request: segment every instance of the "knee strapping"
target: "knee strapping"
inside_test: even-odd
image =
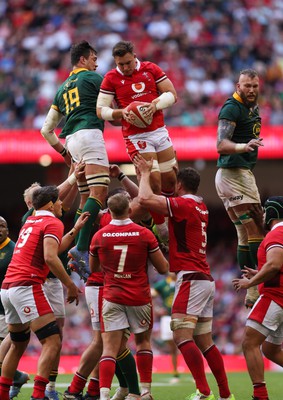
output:
[[[153,160],[153,162],[151,172],[160,172],[160,169],[159,164],[157,160]]]
[[[20,332],[11,332],[10,330],[10,337],[13,342],[22,342],[29,341],[30,337],[30,330],[29,328],[25,330]]]
[[[108,186],[110,182],[109,175],[106,173],[99,173],[101,174],[87,175],[86,178],[88,186],[88,187],[95,186],[99,186],[108,187]]]
[[[194,331],[194,336],[196,336],[208,333],[212,331],[212,320],[204,322],[198,322]]]
[[[35,330],[35,335],[37,336],[39,340],[42,340],[48,337],[56,334],[60,335],[60,330],[58,326],[57,321],[53,321],[49,323],[36,331]]]
[[[173,170],[174,166],[176,166],[176,160],[174,157],[173,159],[160,163],[159,164],[159,168],[161,173],[164,173],[169,172]]]
[[[254,220],[252,218],[250,215],[248,210],[245,211],[239,212],[235,211],[235,213],[237,216],[239,220],[243,225],[248,223]]]
[[[78,185],[78,189],[80,193],[81,194],[88,194],[90,192],[89,189],[87,182],[86,181],[84,182],[78,182],[77,187]]]
[[[175,318],[171,320],[170,325],[171,330],[174,331],[180,329],[195,329],[198,319],[197,317],[189,316],[188,317],[180,318]]]

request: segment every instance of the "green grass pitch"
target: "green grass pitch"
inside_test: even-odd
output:
[[[180,382],[176,384],[170,384],[170,380],[173,376],[169,374],[154,374],[153,377],[152,393],[155,400],[184,400],[186,396],[187,396],[195,391],[195,387],[190,374],[182,374],[181,377]],[[234,394],[237,400],[250,400],[252,395],[252,386],[247,372],[241,373],[228,373],[228,377],[231,390]],[[265,380],[266,379],[270,400],[283,400],[283,377],[281,372],[266,372]],[[72,379],[72,375],[60,375],[57,380],[57,388],[58,392],[63,393]],[[32,382],[34,377],[32,376],[28,384],[24,385],[19,395],[15,400],[30,400]],[[217,386],[213,377],[212,374],[207,374],[209,383],[217,400],[218,398],[218,393]],[[112,386],[111,394],[113,394],[117,386],[116,379]]]

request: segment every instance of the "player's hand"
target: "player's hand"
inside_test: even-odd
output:
[[[261,138],[257,138],[259,139],[253,139],[248,142],[246,146],[246,150],[247,152],[251,152],[253,151],[257,148],[261,146],[264,146],[262,142],[263,139]]]
[[[263,230],[265,229],[263,227],[264,223],[264,210],[260,203],[249,204],[249,213],[257,225],[258,226]]]
[[[257,273],[259,271],[245,266],[244,269],[242,269],[243,274],[242,275],[243,278],[245,278],[249,279],[256,275]]]
[[[128,112],[127,106],[126,108],[122,109],[122,118],[127,122],[131,124],[132,124],[134,120],[134,115],[133,117],[129,111]]]
[[[82,177],[84,176],[85,172],[85,165],[86,165],[84,161],[80,161],[80,162],[75,164],[75,167],[74,172],[77,180],[78,180]]]
[[[82,292],[72,281],[72,283],[71,285],[67,287],[67,302],[69,303],[73,303],[75,300],[76,305],[80,304],[79,303],[79,294],[83,293]]]
[[[85,224],[89,218],[90,217],[90,213],[87,211],[85,212],[83,212],[77,220],[74,226],[75,229],[79,231],[79,230],[83,229],[82,228]]]
[[[137,167],[141,174],[143,173],[150,172],[152,168],[153,164],[153,158],[150,158],[152,159],[148,161],[143,158],[140,154],[136,154],[133,159],[134,165]]]
[[[250,281],[249,279],[244,277],[245,278],[240,278],[234,279],[233,278],[232,283],[234,287],[234,288],[237,292],[241,289],[246,289],[250,287]]]
[[[111,164],[109,167],[109,176],[112,178],[117,178],[118,176],[121,172],[121,170],[118,165],[114,164]]]

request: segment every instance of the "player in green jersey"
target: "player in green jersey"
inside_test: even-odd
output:
[[[108,189],[109,181],[109,163],[103,136],[104,122],[96,116],[96,102],[102,80],[102,76],[95,72],[97,65],[97,52],[88,42],[83,41],[71,47],[71,63],[73,68],[69,76],[63,84],[59,87],[52,105],[45,120],[41,133],[54,149],[64,155],[69,152],[73,161],[77,163],[81,161],[85,161],[85,182],[80,183],[79,190],[84,192],[87,186],[89,194],[82,211],[88,211],[91,215],[79,235],[76,246],[70,250],[70,256],[74,261],[77,273],[88,271],[88,251],[92,227],[99,211],[103,206]],[[65,123],[59,138],[66,138],[66,149],[53,131],[54,130],[64,116]]]
[[[251,69],[246,69],[240,72],[235,94],[225,102],[219,114],[217,142],[217,149],[219,156],[217,164],[219,168],[215,179],[217,194],[223,202],[227,212],[236,229],[238,240],[237,257],[241,269],[246,266],[255,269],[257,265],[257,249],[263,238],[262,226],[254,216],[258,216],[262,214],[261,200],[254,176],[252,172],[257,160],[259,147],[263,145],[260,137],[261,121],[258,105],[259,79],[257,72]],[[258,297],[257,287],[248,290],[245,302],[246,307],[251,308]]]
[[[9,264],[11,260],[15,244],[8,236],[9,232],[7,223],[5,219],[0,216],[0,286],[3,281]],[[2,361],[10,346],[10,335],[8,335],[8,327],[5,321],[5,314],[3,306],[0,298],[0,344],[3,340],[3,343],[0,348],[0,375],[1,371]],[[16,397],[19,393],[22,385],[28,381],[29,377],[27,373],[17,370],[14,377],[13,384],[10,389],[9,395],[10,399]]]

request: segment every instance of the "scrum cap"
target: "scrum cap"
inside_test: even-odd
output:
[[[272,220],[277,219],[283,219],[283,196],[272,196],[274,197],[269,197],[266,201],[264,205],[265,213],[265,222],[268,226]]]

